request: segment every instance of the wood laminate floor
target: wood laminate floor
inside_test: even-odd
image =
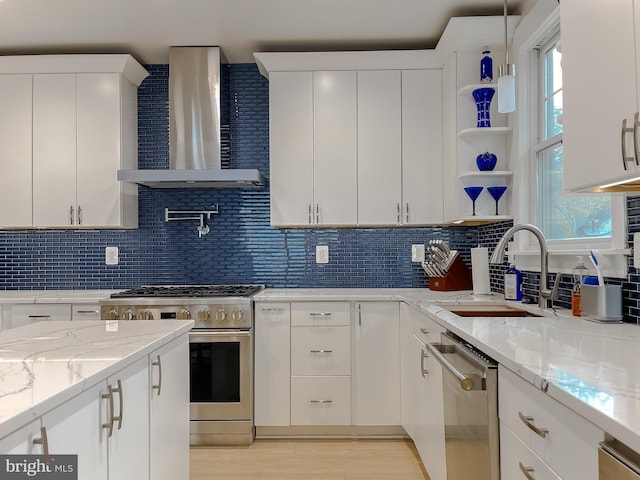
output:
[[[412,442],[403,440],[256,440],[251,447],[192,447],[190,451],[190,480],[371,480],[429,480]]]

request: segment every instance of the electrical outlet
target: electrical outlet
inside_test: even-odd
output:
[[[640,268],[640,233],[634,233],[633,238],[633,264],[634,268]]]
[[[319,264],[327,264],[329,261],[329,255],[328,246],[322,246],[318,245],[320,246],[316,246],[316,263]]]
[[[425,261],[425,245],[423,244],[415,244],[411,246],[411,254],[412,262],[417,262],[421,263]]]
[[[105,261],[106,265],[118,265],[119,261],[119,254],[118,247],[106,247],[105,250]]]

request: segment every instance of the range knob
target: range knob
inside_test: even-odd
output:
[[[207,309],[202,309],[198,311],[198,320],[204,322],[208,321],[211,315],[209,310]]]
[[[154,319],[152,311],[148,310],[144,310],[146,311],[141,312],[140,316],[142,320],[154,320]]]
[[[122,318],[124,320],[135,320],[135,313],[133,309],[131,308],[129,309],[123,313]]]
[[[119,316],[118,312],[115,308],[113,309],[112,309],[107,313],[106,318],[108,320],[117,320]]]
[[[232,313],[232,319],[235,321],[241,321],[244,315],[244,311],[242,310],[234,310]]]
[[[216,312],[215,317],[218,322],[221,322],[225,320],[227,316],[227,312],[223,307],[219,307]]]
[[[189,310],[185,308],[181,309],[177,312],[176,317],[179,320],[189,320],[191,319],[191,315]]]

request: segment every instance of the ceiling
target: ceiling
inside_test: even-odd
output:
[[[252,53],[256,51],[312,51],[434,48],[451,16],[502,15],[504,0],[0,0],[0,54],[63,53],[130,53],[143,63],[168,63],[168,46],[205,45],[220,46],[230,63],[254,62]],[[508,0],[509,14],[523,14],[526,7],[536,0]]]

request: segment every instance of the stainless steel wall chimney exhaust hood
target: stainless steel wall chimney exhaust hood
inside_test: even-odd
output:
[[[219,47],[172,47],[170,51],[169,70],[170,150],[170,168],[166,170],[120,170],[117,177],[119,181],[136,183],[154,188],[236,188],[259,187],[265,184],[264,178],[257,169],[221,169],[220,121],[221,91],[221,65],[225,60]]]

